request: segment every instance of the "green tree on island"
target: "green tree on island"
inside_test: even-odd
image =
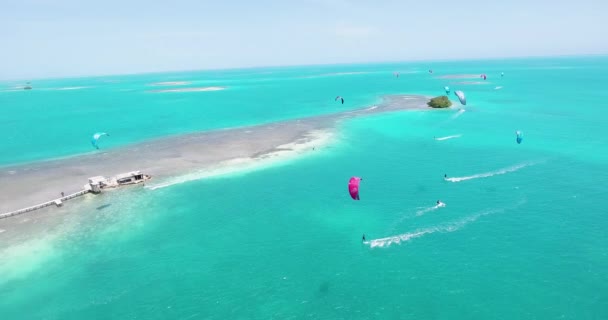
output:
[[[429,107],[436,108],[447,108],[451,106],[452,104],[448,97],[444,95],[445,96],[440,96],[433,98],[427,103]]]

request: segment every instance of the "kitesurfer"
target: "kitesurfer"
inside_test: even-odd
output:
[[[516,140],[518,144],[522,144],[521,143],[523,139],[523,135],[521,131],[516,131]]]
[[[108,136],[110,135],[104,132],[97,132],[99,133],[95,133],[91,139],[91,144],[97,149],[99,149],[98,142],[99,139],[103,136]]]
[[[454,93],[458,98],[460,102],[462,105],[466,105],[466,98],[465,94],[461,91],[457,90],[458,91],[454,91]]]
[[[351,177],[348,184],[348,190],[350,195],[353,200],[360,200],[359,193],[359,184],[362,179],[359,177]]]
[[[362,240],[363,242],[367,240],[366,239],[365,234],[362,235]]]

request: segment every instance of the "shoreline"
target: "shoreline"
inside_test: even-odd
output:
[[[433,110],[426,105],[428,97],[417,95],[395,95],[383,97],[379,104],[366,108],[260,125],[194,133],[156,139],[98,153],[79,155],[71,157],[3,167],[0,171],[0,213],[16,210],[58,198],[61,192],[68,194],[81,190],[91,176],[112,176],[125,172],[139,170],[154,177],[148,186],[166,183],[166,180],[192,175],[193,177],[179,183],[209,176],[207,172],[229,167],[238,168],[245,163],[249,166],[268,161],[285,159],[290,156],[312,151],[315,146],[325,144],[331,139],[333,130],[337,123],[345,119],[395,111],[420,110]],[[4,221],[15,220],[12,218],[0,220],[0,230]],[[37,213],[28,213],[23,216],[35,217]],[[45,211],[53,211],[58,209],[53,208]]]
[[[309,154],[317,148],[327,146],[333,139],[335,135],[331,130],[320,129],[311,131],[306,133],[296,141],[277,146],[270,151],[263,151],[248,157],[236,158],[227,160],[183,174],[163,179],[160,181],[151,180],[145,188],[149,190],[156,190],[187,182],[203,179],[208,179],[242,173],[246,173],[255,170],[263,169],[281,162],[301,157],[305,154]]]

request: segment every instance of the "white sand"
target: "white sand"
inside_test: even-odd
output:
[[[311,151],[320,150],[330,142],[334,136],[333,132],[326,130],[315,130],[310,132],[303,137],[296,141],[277,146],[273,151],[245,157],[231,159],[185,174],[168,178],[149,182],[145,188],[153,190],[169,187],[178,184],[195,180],[206,179],[234,174],[243,173],[264,168],[299,157],[306,153],[310,154]]]

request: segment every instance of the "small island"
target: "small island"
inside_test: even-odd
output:
[[[427,104],[429,107],[436,108],[447,108],[451,106],[452,104],[448,97],[444,95],[445,96],[439,96],[431,99]]]

